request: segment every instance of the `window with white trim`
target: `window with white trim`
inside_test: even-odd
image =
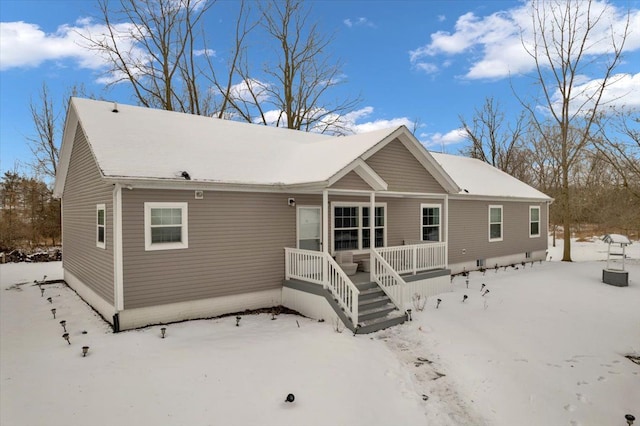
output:
[[[441,206],[432,204],[421,204],[421,216],[422,220],[421,225],[421,241],[441,241]]]
[[[540,237],[540,206],[530,206],[529,211],[529,233],[530,237]]]
[[[187,203],[169,203],[145,202],[145,250],[159,250],[182,249],[188,248],[188,212]]]
[[[96,207],[96,247],[104,249],[106,248],[106,204],[98,204]]]
[[[489,205],[489,241],[503,241],[503,207],[500,205]]]
[[[334,251],[355,251],[369,249],[371,245],[369,204],[361,203],[332,203],[333,223],[333,243]],[[376,204],[375,208],[374,229],[374,241],[375,247],[383,247],[385,244],[385,204]]]

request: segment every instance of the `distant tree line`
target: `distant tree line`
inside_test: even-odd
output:
[[[51,189],[42,181],[36,178],[23,176],[13,171],[8,171],[3,174],[0,184],[0,252],[18,248],[33,248],[43,246],[54,246],[59,245],[61,236],[60,227],[60,201],[53,198]]]

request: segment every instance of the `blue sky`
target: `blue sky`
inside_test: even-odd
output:
[[[343,61],[343,71],[347,82],[334,91],[335,96],[360,96],[362,100],[350,118],[354,132],[359,132],[404,124],[411,128],[416,120],[419,125],[416,135],[429,149],[457,154],[465,143],[460,133],[460,115],[469,120],[487,97],[494,97],[509,115],[522,110],[512,91],[524,98],[531,98],[539,89],[534,77],[532,62],[522,48],[519,31],[528,26],[527,3],[518,1],[444,1],[396,0],[367,1],[309,0],[313,17],[325,32],[336,35],[331,47],[332,56]],[[80,46],[78,33],[98,24],[96,4],[93,0],[0,0],[0,173],[31,160],[26,138],[35,134],[29,111],[29,100],[37,98],[40,87],[46,81],[59,108],[69,88],[75,84],[84,84],[88,93],[122,103],[136,103],[124,84],[105,92],[101,79],[104,75],[103,63],[92,53]],[[632,12],[632,31],[627,40],[623,62],[617,70],[621,79],[607,96],[640,111],[640,1],[610,1],[610,23],[614,25],[629,7]],[[234,23],[236,2],[220,0],[212,8],[204,25],[217,60],[224,61],[229,46],[229,30]],[[601,76],[586,70],[579,83],[587,85]]]

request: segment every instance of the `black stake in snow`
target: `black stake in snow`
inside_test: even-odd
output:
[[[46,299],[48,300],[47,301],[50,303],[52,303],[52,298],[50,297]]]
[[[291,393],[289,393],[284,401],[290,403],[294,402],[295,398],[295,396]]]
[[[466,281],[466,287],[468,290],[469,283],[469,279],[468,278],[464,281]]]
[[[66,327],[66,320],[62,320],[61,319],[60,324],[63,328],[64,331],[67,332]]]
[[[464,303],[467,299],[469,297],[465,294],[464,296],[463,294],[463,298],[462,302]]]
[[[486,284],[483,283],[481,286],[481,293],[482,291],[486,285]]]
[[[83,357],[85,357],[89,349],[89,346],[83,346],[82,349]]]
[[[239,326],[239,323],[241,319],[241,317],[240,316],[236,316],[236,326],[240,327]]]
[[[412,321],[412,315],[411,317],[412,311],[411,309],[407,309],[406,313],[407,311],[408,320],[411,321]]]
[[[495,267],[495,273],[499,272],[498,271],[498,264],[496,264]]]
[[[625,418],[627,422],[628,426],[630,426],[634,423],[635,419],[635,417],[631,414],[627,414],[626,413]]]
[[[166,333],[166,327],[162,327],[161,330],[161,338],[163,338],[164,340]]]
[[[42,298],[44,294],[45,289],[44,291],[44,288],[40,287],[41,295]]]
[[[484,296],[489,293],[489,289],[488,289],[481,295]]]
[[[56,308],[52,308],[51,311],[53,315],[54,320],[56,317]]]
[[[70,346],[70,342],[69,333],[64,333],[62,336],[68,343]]]
[[[443,301],[441,299],[437,299],[437,303],[436,308],[437,309],[439,308],[439,304]]]

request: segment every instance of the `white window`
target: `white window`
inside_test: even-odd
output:
[[[106,208],[105,204],[98,204],[96,211],[96,246],[99,248],[106,249]]]
[[[441,241],[441,209],[440,205],[425,204],[421,204],[421,216],[422,220],[421,229],[421,241]]]
[[[540,237],[540,206],[530,206],[529,211],[529,229],[530,237]]]
[[[159,250],[182,249],[188,248],[188,212],[187,203],[169,203],[145,202],[145,250]]]
[[[489,205],[489,241],[503,241],[503,207],[500,205]]]
[[[334,251],[354,251],[365,250],[371,247],[370,222],[370,204],[360,203],[332,203],[333,223],[333,241]],[[375,208],[374,227],[374,234],[373,238],[375,247],[384,247],[386,236],[385,229],[385,204],[376,204]]]

